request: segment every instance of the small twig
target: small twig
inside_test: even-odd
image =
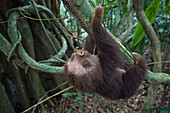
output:
[[[27,18],[33,20],[40,20],[45,21],[50,20],[63,19],[71,19],[69,18],[54,18],[42,19],[35,18],[27,16],[23,13],[22,12],[20,8],[19,7],[19,11],[21,15],[25,18]]]
[[[48,91],[44,94],[44,96],[39,99],[39,102],[49,94],[47,93],[49,93],[56,90],[60,87],[68,83],[67,81],[59,85],[55,88]],[[34,112],[37,106],[33,109]]]
[[[11,21],[18,20],[26,18],[33,20],[39,21],[40,20],[45,21],[50,20],[63,19],[71,19],[69,18],[53,18],[43,19],[39,19],[27,16],[21,12],[20,7],[19,10],[20,14],[24,17],[21,17],[14,19],[4,21],[0,22],[0,24],[4,24],[10,22]]]
[[[114,29],[113,31],[117,30],[121,24],[123,19],[122,19],[126,11],[127,5],[127,0],[126,0],[125,7],[125,8],[122,15],[121,16],[120,20],[117,25]]]
[[[24,17],[19,17],[19,18],[8,20],[0,22],[0,24],[8,23],[8,22],[21,19],[26,18]]]
[[[49,97],[48,97],[45,99],[41,101],[34,105],[22,112],[20,113],[24,113],[27,112],[37,106],[50,99],[68,90],[73,88],[75,86],[71,86],[67,88],[57,93],[56,93],[53,95]]]
[[[127,17],[127,15],[128,17],[133,8],[133,6],[132,6],[129,11],[128,14],[127,13],[123,19],[120,19],[119,23],[117,25],[113,31],[116,32],[119,27],[122,23]]]
[[[90,0],[89,0],[90,2],[91,4],[92,2],[92,5],[95,9],[95,4]]]
[[[53,56],[50,56],[53,58],[64,63],[65,63],[67,62],[57,57]]]
[[[162,63],[170,63],[170,61],[163,61],[159,62],[155,62],[149,63],[146,65],[150,65]]]

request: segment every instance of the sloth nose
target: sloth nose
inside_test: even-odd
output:
[[[85,52],[81,50],[78,50],[76,53],[77,56],[83,57],[85,54]]]

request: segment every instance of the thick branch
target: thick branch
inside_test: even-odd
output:
[[[151,82],[153,83],[170,83],[170,75],[166,73],[155,73],[148,70],[147,71],[147,76],[146,74],[147,80],[153,81]]]
[[[143,0],[134,0],[134,8],[135,6],[136,15],[142,26],[146,34],[151,42],[151,46],[153,51],[153,57],[155,62],[161,62],[161,46],[160,42],[150,23],[145,14],[143,10]],[[155,98],[157,95],[157,91],[159,87],[159,84],[154,84],[152,83],[149,88],[148,95],[140,112],[143,113],[147,113],[147,109],[151,108],[155,100]],[[162,66],[162,64],[161,63],[159,64],[154,65],[154,72],[161,72]]]
[[[151,42],[151,46],[153,51],[153,54],[154,62],[160,62],[161,60],[161,44],[155,32],[154,31],[154,30],[146,16],[143,10],[143,0],[134,0],[134,5],[136,13],[136,15],[142,26],[146,34]],[[162,67],[161,63],[157,65],[154,65],[154,70],[157,72],[161,72],[161,67]]]
[[[90,5],[87,0],[62,0],[67,9],[68,9],[77,20],[80,25],[88,34],[92,34],[91,29],[91,24],[93,13],[92,7]]]

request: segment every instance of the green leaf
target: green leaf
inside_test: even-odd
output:
[[[77,92],[77,95],[81,97],[82,97],[82,93],[81,92]]]
[[[145,50],[145,39],[144,37],[141,41],[138,49],[139,49],[139,52],[142,56],[144,54]]]
[[[71,108],[70,108],[68,109],[67,109],[66,113],[71,113]]]
[[[78,96],[75,100],[74,98],[74,101],[77,101],[81,99],[82,98]]]
[[[84,93],[86,96],[92,97],[94,96],[88,93]]]
[[[152,25],[155,19],[156,15],[156,14],[158,11],[159,6],[160,2],[160,0],[154,0],[150,5],[145,11],[145,14],[148,19],[149,20]],[[145,34],[144,30],[143,29],[141,24],[140,23],[139,21],[135,30],[135,32],[132,38],[131,48],[133,49],[136,45],[138,45],[140,41],[144,38]]]
[[[76,95],[76,93],[65,93],[61,95],[64,96],[62,97],[68,98],[68,97]]]
[[[170,107],[166,108],[161,108],[155,107],[157,108],[152,108],[147,111],[153,111],[157,110],[164,113],[170,113]]]
[[[149,5],[150,5],[153,0],[144,0],[143,3],[143,9],[146,10]]]

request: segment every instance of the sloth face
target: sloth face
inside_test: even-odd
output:
[[[87,51],[80,50],[75,53],[73,53],[71,57],[67,62],[68,71],[75,75],[79,76],[91,73],[94,70],[100,65],[99,60],[97,55],[93,55]]]

